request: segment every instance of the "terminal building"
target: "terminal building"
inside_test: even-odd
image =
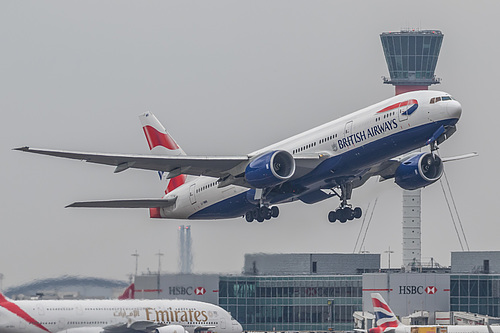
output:
[[[214,303],[229,311],[243,326],[246,331],[352,331],[355,327],[353,314],[360,311],[373,312],[370,296],[371,292],[378,292],[387,300],[395,313],[400,317],[410,317],[413,324],[452,324],[456,322],[454,313],[465,312],[479,315],[472,318],[482,318],[486,316],[498,317],[500,304],[500,252],[452,252],[451,257],[452,268],[427,267],[415,272],[380,268],[380,254],[246,254],[242,275],[154,274],[135,276],[135,298],[169,298],[192,299]]]

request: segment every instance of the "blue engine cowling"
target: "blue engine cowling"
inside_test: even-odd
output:
[[[395,182],[402,188],[408,190],[413,190],[427,186],[439,180],[443,172],[443,163],[439,156],[431,153],[422,153],[409,158],[400,164],[395,173]]]
[[[247,183],[256,188],[268,188],[282,183],[291,178],[295,171],[295,162],[293,156],[286,151],[272,151],[258,156],[251,161],[247,166],[245,172],[245,179]]]

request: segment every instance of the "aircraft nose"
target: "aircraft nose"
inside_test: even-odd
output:
[[[450,117],[459,119],[461,115],[462,111],[462,109],[461,105],[458,101],[454,100],[447,102],[447,111]]]

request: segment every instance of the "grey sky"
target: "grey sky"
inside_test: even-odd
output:
[[[431,89],[447,91],[461,102],[464,110],[456,135],[440,147],[442,157],[478,151],[479,157],[446,165],[471,250],[499,250],[497,216],[499,148],[497,104],[500,50],[497,30],[491,27],[500,12],[498,1],[126,1],[115,1],[0,1],[0,107],[3,117],[1,124],[1,213],[0,272],[5,275],[4,288],[37,278],[68,274],[123,279],[134,270],[133,251],[140,252],[139,271],[156,270],[158,249],[165,253],[161,267],[170,272],[177,271],[177,227],[182,224],[192,225],[194,266],[196,272],[239,273],[245,252],[352,252],[361,223],[328,224],[327,213],[338,205],[336,198],[313,206],[297,203],[282,206],[280,217],[264,224],[247,223],[242,219],[215,221],[150,220],[147,210],[105,210],[63,209],[65,205],[77,200],[160,197],[165,187],[154,172],[132,170],[113,175],[113,168],[11,151],[11,147],[26,146],[100,152],[147,153],[147,147],[137,115],[152,110],[188,154],[244,154],[394,95],[394,87],[383,85],[380,77],[388,74],[378,34],[407,27],[441,30],[445,36],[436,72],[444,81]],[[374,180],[354,192],[353,204],[364,208],[378,196],[378,203],[364,249],[380,253],[391,247],[393,268],[401,265],[401,191],[392,181],[379,184]],[[461,250],[438,182],[423,191],[423,260],[434,257],[437,262],[448,266],[451,251]]]

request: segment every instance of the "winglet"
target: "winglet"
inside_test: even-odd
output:
[[[14,148],[11,150],[21,151],[26,152],[30,150],[31,149],[27,146],[22,147]]]

